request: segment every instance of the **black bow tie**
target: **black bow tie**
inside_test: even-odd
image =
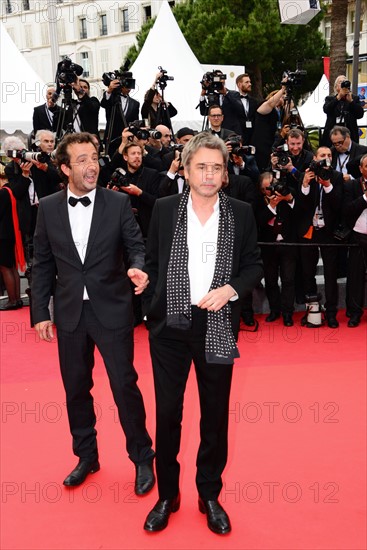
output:
[[[246,95],[240,95],[241,99],[243,98],[247,99],[249,97]]]
[[[78,202],[82,203],[85,207],[92,203],[89,197],[85,196],[78,199],[74,197],[70,196],[68,201],[71,206],[75,207]]]

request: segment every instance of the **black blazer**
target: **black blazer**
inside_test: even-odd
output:
[[[323,109],[327,117],[325,128],[321,141],[321,145],[331,146],[331,140],[329,134],[332,128],[336,125],[337,117],[340,117],[343,113],[344,119],[341,125],[347,127],[350,131],[352,140],[357,143],[359,142],[359,137],[357,119],[361,119],[363,117],[364,111],[358,96],[352,95],[353,100],[350,103],[346,101],[337,99],[335,95],[325,97]]]
[[[349,181],[344,184],[343,218],[347,226],[351,229],[353,229],[356,222],[359,217],[367,207],[367,203],[363,196],[364,194],[361,182],[361,178]],[[366,232],[367,234],[367,227]]]
[[[178,206],[182,196],[174,195],[157,200],[154,207],[148,237],[146,259],[144,270],[148,273],[150,284],[142,296],[144,313],[147,317],[147,325],[152,334],[157,335],[165,328],[166,324],[167,303],[166,299],[167,291],[167,271],[173,237],[178,215]],[[263,275],[262,263],[259,249],[257,245],[257,235],[255,219],[250,205],[235,199],[229,198],[233,210],[235,222],[235,235],[232,274],[229,284],[236,290],[240,299],[230,303],[232,310],[232,323],[234,334],[237,334],[240,320],[241,298],[247,293],[252,291]]]
[[[99,113],[100,105],[99,100],[95,97],[89,97],[88,95],[84,95],[80,102],[78,113],[81,125],[81,131],[85,132],[89,132],[98,136],[99,128],[98,130],[99,120]],[[72,123],[75,114],[71,109],[64,120],[63,129],[66,129],[69,122]],[[53,125],[55,132],[58,128],[58,123],[60,115],[60,110],[55,115]],[[76,108],[78,102],[73,99],[72,102],[73,107]]]
[[[361,157],[365,154],[367,154],[367,147],[359,144],[352,141],[350,152],[349,159],[346,165],[347,170],[349,174],[353,175],[353,178],[358,179],[360,175],[359,164]],[[336,151],[335,147],[331,147],[332,155],[332,168],[337,169],[338,152]]]
[[[253,132],[256,113],[258,106],[258,102],[253,97],[248,96],[249,109],[247,115],[246,113],[241,98],[240,93],[236,91],[228,91],[223,100],[222,109],[224,115],[223,124],[224,127],[243,137],[243,144],[251,144],[251,141]],[[250,129],[246,127],[246,122],[251,122],[252,126]]]
[[[54,123],[51,124],[49,119],[46,113],[46,104],[42,105],[34,108],[33,117],[33,131],[35,135],[38,130],[45,129],[50,131],[54,131],[55,125]],[[54,118],[59,112],[60,108],[56,105],[54,108]]]
[[[91,304],[101,323],[109,330],[129,325],[132,320],[132,313],[130,280],[127,275],[123,257],[124,250],[130,267],[142,268],[144,261],[144,246],[140,230],[133,215],[128,196],[109,190],[97,186],[93,214],[85,259],[83,264],[73,241],[69,220],[66,191],[61,191],[40,201],[37,223],[34,239],[34,260],[32,268],[32,310],[34,324],[50,318],[48,306],[57,271],[54,305],[55,311],[55,322],[59,328],[71,332],[77,327],[82,310],[84,285],[86,286]]]
[[[322,207],[325,224],[325,230],[331,238],[337,225],[340,221],[343,196],[343,178],[341,173],[334,171],[330,180],[334,188],[328,193],[323,192],[322,203]],[[310,191],[308,195],[304,195],[301,190],[302,179],[297,194],[297,216],[296,221],[298,238],[302,238],[313,224],[313,217],[320,200],[320,194],[319,183],[314,179],[310,181]]]

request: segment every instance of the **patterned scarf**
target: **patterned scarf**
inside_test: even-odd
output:
[[[192,320],[189,276],[188,269],[187,222],[187,207],[190,190],[188,186],[182,194],[178,210],[178,218],[173,239],[167,274],[167,326],[184,330],[190,329]],[[205,344],[206,361],[210,363],[233,364],[233,359],[239,357],[239,352],[236,344],[231,325],[231,311],[228,303],[217,312],[207,311],[207,328]],[[226,195],[220,190],[219,195],[219,222],[216,260],[213,279],[209,291],[223,286],[230,280],[232,268],[235,226],[233,212],[229,201]]]

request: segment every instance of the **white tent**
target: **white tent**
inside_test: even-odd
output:
[[[34,107],[41,104],[45,101],[44,97],[46,88],[45,84],[25,59],[12,40],[1,22],[0,23],[0,76],[1,88],[0,111],[0,129],[12,134],[17,130],[27,133],[31,132],[32,128],[32,119]]]
[[[329,95],[329,81],[324,73],[318,85],[304,104],[298,108],[302,120],[305,127],[309,126],[324,127],[326,120],[326,115],[323,110],[324,101],[325,97]]]
[[[168,2],[164,0],[154,25],[150,31],[145,43],[131,70],[136,81],[137,88],[131,91],[130,95],[139,101],[142,106],[145,93],[153,83],[155,75],[159,72],[158,65],[167,70],[167,74],[174,77],[174,81],[168,81],[167,86],[164,91],[164,99],[174,105],[179,113],[172,120],[172,125],[175,132],[184,125],[200,131],[202,124],[202,118],[199,109],[195,109],[199,102],[201,87],[200,82],[203,75],[203,70],[199,62],[191,50],[180,29],[175,19]]]

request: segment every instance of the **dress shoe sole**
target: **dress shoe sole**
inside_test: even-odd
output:
[[[220,529],[215,527],[210,524],[210,523],[208,519],[207,524],[209,529],[216,534],[227,534],[231,532],[231,527],[229,526],[226,528]],[[205,507],[199,500],[199,511],[203,514],[207,515],[207,512]]]
[[[75,483],[73,482],[70,483],[65,481],[64,479],[63,485],[67,487],[73,487],[81,485],[89,474],[93,474],[99,471],[100,469],[100,464],[89,471],[83,479]]]

